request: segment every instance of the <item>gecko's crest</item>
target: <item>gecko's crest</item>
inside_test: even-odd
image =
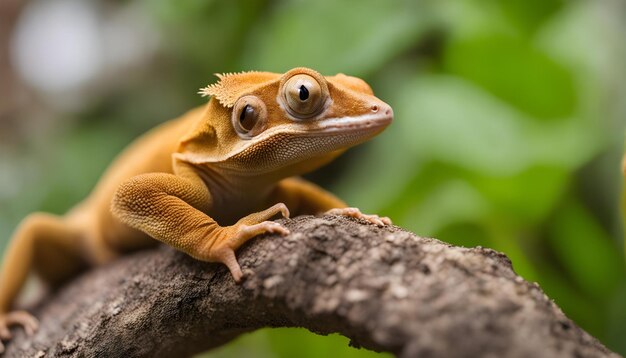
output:
[[[200,89],[198,93],[204,96],[213,96],[224,106],[228,108],[233,107],[237,99],[243,95],[252,92],[256,89],[265,86],[270,82],[278,80],[281,74],[267,72],[251,71],[245,72],[215,74],[218,78],[218,82],[211,84],[206,87]]]

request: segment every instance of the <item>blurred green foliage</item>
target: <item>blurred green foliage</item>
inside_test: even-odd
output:
[[[35,209],[62,212],[86,195],[110,159],[139,132],[202,102],[193,92],[213,80],[211,73],[255,69],[282,72],[295,66],[309,66],[327,75],[342,72],[367,79],[378,96],[393,106],[396,121],[384,134],[339,160],[339,164],[313,176],[356,207],[392,217],[397,224],[422,235],[465,246],[484,245],[507,253],[519,274],[538,283],[574,321],[616,351],[626,355],[626,282],[619,203],[620,182],[619,161],[623,143],[626,87],[625,75],[626,31],[623,8],[610,1],[521,0],[449,1],[436,0],[264,1],[144,0],[137,5],[150,16],[161,36],[160,60],[141,80],[120,85],[119,93],[101,99],[87,112],[78,114],[74,127],[31,140],[31,149],[6,151],[0,156],[6,167],[2,183],[21,182],[0,196],[0,232],[3,241],[22,216]],[[282,329],[260,331],[208,356],[258,356],[262,357],[329,356],[361,357],[376,354],[346,348],[346,340]]]

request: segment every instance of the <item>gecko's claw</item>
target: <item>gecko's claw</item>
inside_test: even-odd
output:
[[[375,215],[363,214],[358,208],[350,207],[345,208],[338,208],[332,209],[326,212],[326,214],[333,215],[339,215],[352,217],[365,220],[380,227],[392,225],[391,219],[387,217],[382,217]]]
[[[283,203],[279,203],[274,206],[275,207],[277,207],[280,211],[283,218],[290,218],[290,214],[289,210],[285,204]]]
[[[4,352],[5,348],[2,341],[7,341],[11,339],[12,335],[9,329],[12,326],[22,326],[27,335],[33,335],[37,331],[39,324],[38,320],[28,312],[24,311],[14,311],[4,314],[0,314],[0,354]]]

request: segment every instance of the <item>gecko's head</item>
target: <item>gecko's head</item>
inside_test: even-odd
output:
[[[327,78],[308,68],[295,68],[282,75],[264,72],[250,72],[220,76],[219,82],[201,90],[202,94],[213,96],[209,104],[207,113],[221,113],[220,123],[213,123],[218,147],[203,160],[233,169],[240,169],[255,173],[271,172],[284,168],[291,168],[289,175],[298,174],[315,169],[329,161],[348,148],[366,141],[379,133],[392,122],[393,112],[390,106],[374,96],[370,87],[361,79],[340,74]]]

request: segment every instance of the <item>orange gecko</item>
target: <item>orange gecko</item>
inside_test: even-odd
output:
[[[226,264],[236,282],[243,276],[234,252],[248,240],[262,233],[288,234],[288,229],[270,219],[277,215],[331,213],[361,218],[380,226],[392,224],[389,218],[363,214],[314,184],[295,177],[325,165],[347,149],[377,135],[391,123],[393,116],[391,107],[374,96],[370,86],[361,79],[340,74],[326,77],[309,68],[295,68],[284,74],[253,72],[220,75],[218,82],[201,90],[201,94],[212,97],[207,104],[155,128],[131,144],[111,165],[88,198],[61,217],[43,213],[31,214],[19,225],[4,256],[0,273],[0,353],[5,349],[2,342],[11,339],[10,326],[22,326],[30,335],[37,329],[38,321],[28,312],[13,310],[13,304],[31,269],[52,285],[58,285],[87,267],[104,264],[127,252],[153,246],[159,240],[199,260]]]

